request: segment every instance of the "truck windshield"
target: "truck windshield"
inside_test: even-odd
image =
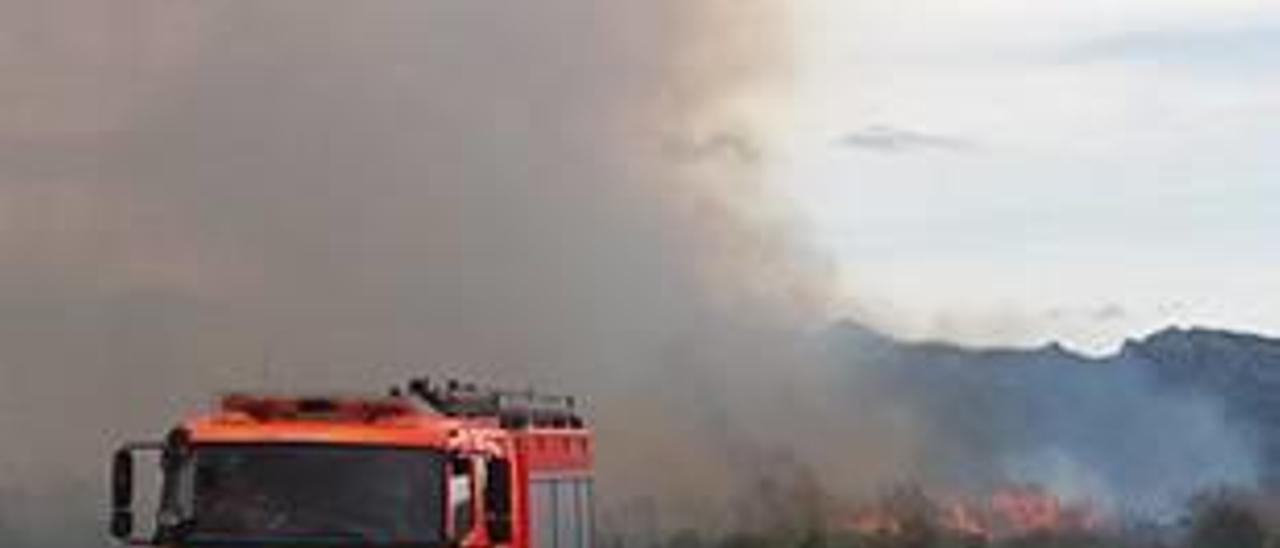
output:
[[[190,510],[183,536],[186,543],[284,545],[309,544],[423,546],[438,545],[444,540],[445,454],[432,450],[320,445],[197,445],[185,476],[189,484]]]

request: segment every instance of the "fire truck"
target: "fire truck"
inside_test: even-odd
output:
[[[214,412],[182,421],[160,441],[125,443],[114,454],[111,469],[111,535],[129,545],[176,547],[228,546],[437,547],[589,548],[593,537],[593,438],[570,397],[500,390],[452,381],[440,383],[421,377],[378,397],[302,396],[231,394],[223,396]],[[135,474],[141,454],[150,452],[158,467],[152,500],[156,518],[145,533],[135,532]]]

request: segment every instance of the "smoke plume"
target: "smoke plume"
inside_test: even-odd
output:
[[[824,306],[822,261],[796,246],[784,208],[773,204],[760,178],[761,131],[776,82],[785,76],[785,12],[771,2],[661,0],[635,3],[353,2],[311,0],[228,3],[138,1],[93,7],[64,1],[6,4],[0,131],[0,260],[6,275],[0,282],[0,431],[8,441],[0,459],[0,494],[34,503],[4,507],[3,526],[22,545],[97,545],[105,455],[121,439],[156,434],[218,390],[237,388],[377,390],[410,374],[445,370],[486,381],[525,383],[583,394],[591,403],[601,437],[601,492],[615,499],[650,500],[664,511],[721,500],[744,488],[736,481],[791,418],[822,427],[787,372],[804,351],[789,332]],[[797,413],[767,413],[745,411],[767,401]]]

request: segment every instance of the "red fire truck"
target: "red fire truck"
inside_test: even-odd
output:
[[[491,389],[452,381],[437,384],[421,377],[381,397],[311,397],[236,394],[224,396],[215,412],[179,423],[162,442],[128,443],[115,452],[112,468],[111,534],[127,544],[174,547],[226,546],[441,547],[589,548],[593,535],[593,439],[570,397]],[[134,534],[134,469],[138,452],[157,452],[160,476],[155,524],[146,534]]]

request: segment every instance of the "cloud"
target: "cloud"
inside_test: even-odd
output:
[[[1108,303],[1094,307],[1054,307],[1046,313],[1047,320],[1056,321],[1114,322],[1124,320],[1132,315],[1128,309],[1119,303]]]
[[[929,150],[962,151],[973,148],[973,143],[967,140],[955,137],[884,125],[873,125],[844,135],[837,141],[841,146],[886,153],[895,153],[925,151]]]
[[[1081,64],[1106,62],[1139,63],[1182,68],[1202,72],[1229,73],[1233,75],[1248,73],[1265,74],[1264,68],[1278,66],[1276,52],[1280,50],[1280,25],[1239,27],[1223,30],[1189,29],[1134,32],[1115,34],[1080,43],[1064,50],[1059,57],[1060,61],[1070,64]]]

